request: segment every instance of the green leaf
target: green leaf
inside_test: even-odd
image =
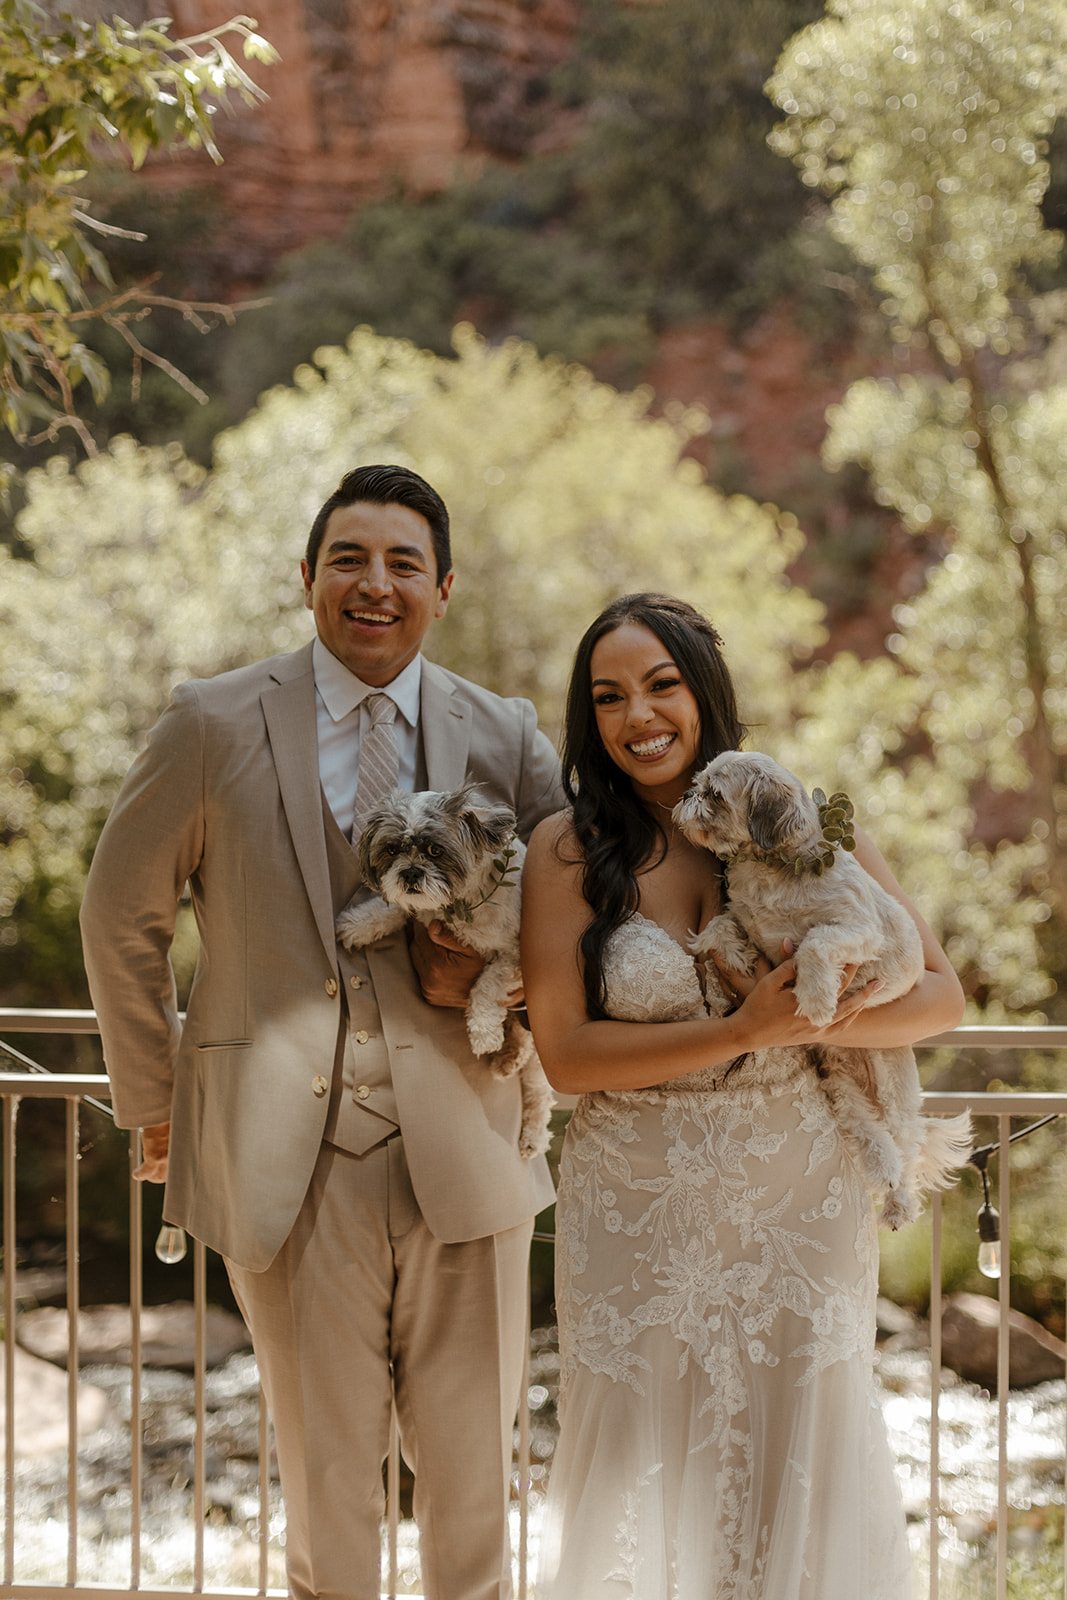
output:
[[[259,34],[253,33],[246,35],[243,44],[243,52],[246,58],[253,59],[269,65],[281,60],[278,50]]]

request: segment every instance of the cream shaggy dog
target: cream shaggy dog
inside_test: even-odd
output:
[[[839,808],[825,830],[816,804],[793,775],[764,754],[732,752],[722,753],[700,772],[672,816],[687,837],[726,862],[729,908],[691,939],[690,947],[699,958],[716,957],[726,966],[753,973],[758,953],[777,963],[786,937],[796,948],[796,1009],[818,1027],[829,1023],[836,1011],[844,966],[859,963],[850,991],[877,977],[885,986],[867,1004],[878,1006],[909,992],[925,968],[920,938],[910,915],[839,844],[849,833],[847,812]],[[971,1150],[968,1114],[945,1121],[921,1116],[921,1089],[911,1047],[865,1049],[819,1046],[818,1064],[837,1123],[872,1187],[884,1193],[882,1223],[895,1229],[919,1216],[924,1191],[948,1186]]]
[[[357,896],[339,916],[335,931],[348,950],[377,942],[400,929],[410,916],[425,924],[440,919],[460,942],[487,958],[471,992],[465,1016],[472,1049],[498,1078],[521,1074],[523,1117],[519,1148],[526,1159],[547,1149],[550,1140],[548,1121],[554,1100],[528,1032],[507,1007],[509,993],[521,983],[519,960],[520,876],[525,847],[514,834],[515,816],[508,808],[481,804],[470,784],[450,793],[397,791],[368,816],[357,848],[364,886],[378,893],[371,900]]]

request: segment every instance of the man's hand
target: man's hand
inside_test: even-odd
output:
[[[142,1161],[132,1174],[136,1180],[161,1183],[166,1181],[169,1150],[169,1135],[170,1123],[162,1123],[141,1129]]]
[[[481,956],[460,943],[441,921],[435,919],[428,927],[416,921],[409,924],[411,957],[425,1000],[433,1006],[463,1009],[467,1004],[471,988],[486,963]]]

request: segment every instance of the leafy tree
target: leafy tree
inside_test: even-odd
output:
[[[789,664],[820,641],[819,608],[784,575],[799,541],[767,508],[719,496],[681,452],[702,418],[680,411],[670,419],[649,419],[649,394],[623,396],[585,372],[512,343],[491,350],[468,329],[459,329],[453,361],[362,331],[298,372],[294,386],[270,392],[249,419],[219,438],[212,471],[193,467],[176,447],[150,450],[123,439],[76,469],[59,459],[28,477],[29,502],[18,520],[25,560],[0,552],[0,619],[11,645],[0,664],[0,825],[4,839],[0,907],[4,920],[4,991],[47,1004],[71,998],[82,982],[75,919],[87,861],[120,779],[175,682],[295,646],[311,635],[296,566],[315,511],[345,470],[375,458],[411,463],[442,489],[454,518],[457,577],[454,605],[430,640],[439,658],[502,692],[531,694],[552,729],[578,634],[606,599],[631,588],[668,586],[710,609],[725,635],[749,715],[784,724],[793,690]]]
[[[116,289],[107,255],[116,228],[94,216],[80,188],[103,161],[101,150],[123,151],[137,168],[153,148],[179,145],[203,149],[219,161],[210,118],[232,89],[250,104],[263,95],[226,47],[226,34],[238,34],[246,56],[268,63],[275,53],[245,16],[188,39],[170,39],[168,20],[136,26],[117,18],[105,23],[62,14],[56,22],[32,0],[0,0],[0,423],[17,439],[55,439],[62,429],[72,429],[89,455],[95,451],[92,435],[79,410],[79,387],[85,385],[97,400],[108,390],[108,366],[84,341],[84,328],[93,321],[104,321],[131,349],[135,363],[150,362],[188,385],[180,370],[139,338],[135,326],[149,308],[172,306],[193,318],[207,310],[233,316],[225,307],[199,307],[160,295],[145,286]]]
[[[548,351],[590,364],[619,383],[633,382],[654,351],[656,333],[664,324],[706,315],[751,317],[785,294],[796,299],[825,332],[839,333],[851,314],[839,280],[856,269],[820,223],[824,207],[765,146],[775,116],[761,86],[788,34],[822,12],[822,0],[664,0],[653,6],[594,0],[581,8],[573,59],[556,73],[547,121],[575,129],[566,149],[508,168],[490,167],[479,177],[417,202],[400,193],[361,209],[342,239],[315,244],[289,258],[266,287],[271,303],[234,331],[225,357],[225,386],[238,415],[270,382],[282,380],[319,344],[341,339],[360,321],[446,354],[456,315],[472,316],[489,338],[517,335]]]
[[[619,6],[612,0],[598,0],[587,8],[575,55],[560,77],[584,108],[588,119],[572,155],[575,202],[571,226],[612,253],[621,276],[642,278],[652,288],[654,313],[675,320],[728,302],[737,310],[765,304],[766,284],[760,282],[778,245],[802,223],[806,204],[803,190],[764,148],[775,116],[762,88],[783,40],[822,14],[823,0],[749,0],[739,5],[708,5],[706,0],[669,0],[658,6]],[[780,258],[770,274],[780,289],[783,263]]]
[[[856,694],[843,661],[827,671],[803,736],[818,744],[832,727],[881,827],[897,833],[940,915],[957,967],[971,973],[975,997],[993,1009],[1029,1009],[1055,991],[1049,970],[1065,963],[1045,924],[1054,910],[1060,930],[1067,915],[1067,584],[1063,504],[1067,475],[1067,387],[1062,380],[1063,296],[1034,288],[1058,257],[1062,238],[1045,228],[1040,207],[1048,183],[1047,140],[1067,105],[1067,15],[1057,0],[897,0],[834,0],[832,14],[789,43],[768,90],[788,117],[774,138],[811,186],[833,194],[832,229],[870,270],[902,361],[899,378],[856,383],[832,415],[825,455],[831,467],[857,461],[869,471],[880,503],[895,507],[912,532],[940,535],[944,555],[919,595],[896,611],[899,632],[888,641],[902,672],[883,671],[885,696]],[[980,790],[1028,795],[1034,824],[1010,841],[977,841],[973,802]]]

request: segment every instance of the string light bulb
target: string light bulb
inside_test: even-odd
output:
[[[987,1196],[977,1215],[977,1221],[979,1238],[978,1263],[979,1271],[989,1279],[999,1279],[1001,1274],[1000,1221],[999,1213],[991,1204]]]
[[[185,1231],[180,1227],[164,1223],[160,1229],[155,1242],[155,1254],[160,1261],[166,1264],[175,1264],[183,1260],[187,1252],[187,1241]]]

